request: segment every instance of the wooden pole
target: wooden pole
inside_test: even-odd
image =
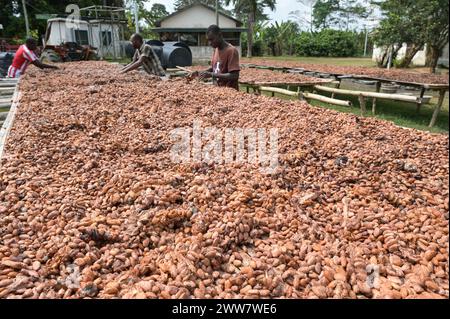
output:
[[[303,93],[303,95],[306,99],[310,99],[319,101],[325,103],[341,106],[350,107],[352,106],[352,103],[350,101],[346,101],[328,98],[328,97],[316,94],[305,92],[307,93]]]
[[[305,99],[309,99],[316,100],[321,102],[330,104],[335,105],[350,107],[351,106],[351,102],[350,101],[346,101],[334,99],[324,96],[307,92],[296,92],[284,89],[271,87],[262,87],[264,86],[260,87],[260,91],[272,92],[272,94],[277,93],[288,96],[295,97],[299,98],[301,100]]]
[[[439,100],[437,105],[435,109],[431,120],[429,126],[430,128],[434,126],[437,120],[437,118],[440,112],[441,108],[442,107],[446,92],[446,90],[440,90]]]
[[[417,103],[420,99],[419,97],[397,94],[391,94],[374,92],[360,91],[337,89],[324,86],[316,85],[315,88],[320,91],[330,92],[335,93],[354,96],[359,96],[361,95],[366,98],[372,97],[383,99],[394,100],[406,102],[412,102]]]
[[[359,101],[361,110],[361,114],[364,116],[366,112],[366,101],[365,97],[361,94],[359,96]]]
[[[420,93],[420,100],[417,104],[416,109],[416,111],[419,115],[421,108],[422,104],[422,100],[424,96],[426,89],[423,87],[422,86]]]
[[[373,97],[372,104],[372,113],[374,116],[376,112],[376,108],[377,98],[375,97]],[[376,92],[379,93],[381,89],[381,83],[382,82],[378,81],[376,83]]]
[[[216,0],[215,7],[216,23],[217,26],[219,26],[219,2],[220,1]]]
[[[30,36],[30,30],[28,16],[25,0],[22,0],[23,9],[24,13],[25,24],[26,28],[26,35],[28,39]]]

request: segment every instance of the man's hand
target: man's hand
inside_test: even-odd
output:
[[[208,79],[213,77],[213,72],[205,71],[206,72],[201,72],[199,75],[199,79],[204,80],[204,79]]]

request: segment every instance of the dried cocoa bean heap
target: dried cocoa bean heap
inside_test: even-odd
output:
[[[21,99],[0,167],[0,298],[448,298],[448,229],[448,136],[399,128],[388,122],[313,107],[304,102],[257,96],[183,80],[159,81],[138,72],[120,76],[117,66],[102,62],[79,62],[63,64],[61,69],[47,74],[33,68],[20,80]],[[175,163],[171,158],[172,130],[192,126],[195,119],[201,121],[202,127],[231,128],[279,128],[279,166],[273,174],[268,174],[252,163]]]

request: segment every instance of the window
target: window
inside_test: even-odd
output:
[[[206,33],[200,33],[200,41],[199,46],[209,46],[209,45]]]
[[[188,45],[189,46],[198,46],[198,33],[184,33],[180,34],[180,42],[182,42]]]
[[[165,42],[169,41],[170,43],[171,41],[178,42],[179,40],[179,35],[178,33],[170,32],[165,32],[160,35],[160,37],[161,41]]]
[[[103,46],[110,46],[112,43],[112,36],[111,31],[102,31],[102,42]]]
[[[224,40],[228,42],[234,46],[240,46],[240,33],[238,32],[223,32]]]
[[[74,29],[75,37],[75,42],[79,45],[89,45],[89,41],[88,32],[87,30],[78,30]]]

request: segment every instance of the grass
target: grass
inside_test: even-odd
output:
[[[449,133],[449,115],[448,96],[437,121],[433,128],[429,128],[428,126],[434,110],[434,105],[438,102],[434,97],[430,105],[423,105],[419,114],[416,113],[416,104],[381,100],[377,101],[376,115],[372,115],[371,110],[371,100],[368,100],[366,117],[374,117],[392,122],[398,126],[411,128],[436,133]],[[335,110],[340,112],[361,115],[359,102],[357,97],[341,95],[336,95],[335,98],[343,100],[350,100],[353,104],[352,108],[331,105],[316,101],[310,101],[311,105],[318,107]],[[294,100],[296,98],[278,94],[274,94],[277,98]],[[271,92],[263,92],[264,95],[271,96]],[[246,87],[242,85],[241,90],[245,91]],[[321,92],[320,95],[327,95]]]

